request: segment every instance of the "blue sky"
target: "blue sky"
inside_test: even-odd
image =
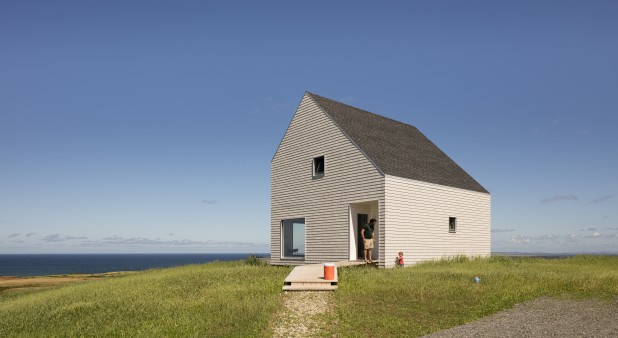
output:
[[[173,252],[267,252],[269,240],[269,163],[305,90],[415,125],[492,193],[492,250],[497,251],[548,252],[618,252],[618,133],[618,22],[616,1],[337,1],[227,1],[219,2],[197,1],[6,1],[0,3],[0,253]]]

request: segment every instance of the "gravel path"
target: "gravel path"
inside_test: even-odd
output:
[[[283,293],[283,308],[275,315],[273,327],[274,337],[317,337],[322,336],[322,330],[325,324],[324,321],[328,311],[332,311],[332,292],[322,291],[291,291]]]
[[[618,299],[611,303],[594,300],[563,300],[547,298],[538,298],[538,299],[520,304],[512,308],[478,320],[474,322],[438,332],[424,337],[428,338],[457,337],[618,337]]]
[[[424,336],[424,338],[466,337],[592,337],[618,337],[618,298],[611,302],[605,302],[597,300],[567,300],[542,297],[534,300],[519,304],[510,309],[480,319],[476,321],[432,334]],[[273,327],[274,337],[316,337],[323,336],[324,319],[332,305],[332,293],[320,291],[284,292],[284,307],[275,315]]]

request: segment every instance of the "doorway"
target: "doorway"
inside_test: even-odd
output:
[[[368,223],[371,218],[379,219],[379,201],[363,201],[365,202],[350,203],[349,208],[349,260],[364,260],[364,254],[363,252],[364,248],[362,237],[362,226]],[[374,237],[374,248],[372,252],[372,257],[375,261],[379,259],[379,245],[380,241],[379,236],[381,226],[378,221],[375,226]]]

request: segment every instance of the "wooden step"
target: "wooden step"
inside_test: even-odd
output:
[[[283,291],[333,291],[337,289],[337,285],[321,284],[323,285],[314,284],[312,285],[284,285],[283,287]]]
[[[328,291],[337,289],[338,277],[337,271],[335,268],[335,275],[333,280],[325,280],[323,277],[323,264],[311,264],[309,265],[298,266],[293,269],[285,280],[283,288],[284,291],[301,291],[321,290]]]

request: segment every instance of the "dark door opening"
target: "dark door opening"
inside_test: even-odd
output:
[[[368,214],[357,214],[357,259],[363,259],[364,257],[364,246],[363,239],[361,233],[362,227],[366,224],[368,223]]]

